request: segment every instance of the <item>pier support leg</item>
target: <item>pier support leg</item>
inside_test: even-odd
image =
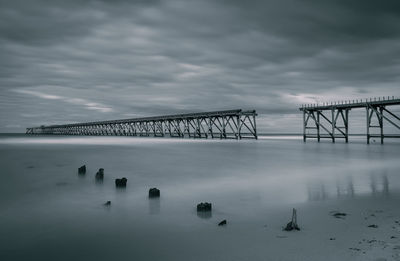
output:
[[[187,133],[189,138],[191,137],[190,130],[189,120],[183,120],[184,128],[184,132],[182,133],[185,133],[185,128],[187,131]]]
[[[317,125],[316,123],[317,131],[317,139],[319,143],[320,141],[320,113],[321,112],[317,111]]]
[[[349,133],[348,129],[349,127],[349,121],[348,119],[349,111],[347,108],[345,111],[345,123],[344,121],[345,125],[345,142],[348,143],[348,139]]]
[[[331,121],[332,129],[332,142],[335,143],[335,131],[336,125],[335,114],[335,110],[333,107],[331,111],[332,119],[332,123]]]
[[[258,136],[256,126],[256,116],[257,115],[253,114],[253,119],[254,127],[253,125],[254,131],[254,135],[255,139],[258,139]]]
[[[306,142],[306,115],[305,117],[306,113],[304,108],[303,111],[303,142]]]
[[[199,118],[197,118],[196,121],[196,133],[199,138],[203,137],[202,136],[201,131],[201,126],[200,126],[201,124]]]
[[[222,126],[221,135],[221,139],[226,138],[226,122],[225,117],[222,117]]]
[[[240,130],[240,116],[237,116],[236,119],[237,124],[236,128],[237,126],[236,130],[237,134],[236,138],[238,139],[241,139]]]
[[[213,126],[213,120],[211,116],[208,120],[208,125],[209,123],[208,129],[210,130],[208,130],[210,135],[212,139],[214,138],[213,129],[212,124]]]
[[[381,107],[383,106],[379,107],[380,115],[379,119],[380,131],[381,144],[385,143],[384,142],[383,124],[383,107]]]
[[[368,105],[366,108],[366,118],[367,134],[366,133],[367,140],[367,144],[370,144],[370,136],[369,131],[370,127],[369,129],[370,125],[370,115],[368,114],[370,114],[369,110],[370,112]]]

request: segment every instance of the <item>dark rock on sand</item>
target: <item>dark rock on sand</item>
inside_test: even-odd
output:
[[[86,165],[84,165],[79,168],[78,169],[78,173],[81,174],[85,174],[86,172]]]
[[[223,226],[227,224],[227,221],[226,220],[222,220],[218,225],[219,226]]]
[[[378,228],[378,225],[374,224],[370,225],[367,227],[374,228]]]
[[[127,178],[124,177],[120,179],[115,179],[116,188],[117,187],[126,187],[127,182]]]
[[[160,197],[160,190],[156,188],[152,188],[150,189],[149,190],[149,198],[153,198]]]
[[[334,212],[332,215],[333,217],[338,218],[342,218],[346,216],[347,216],[347,214],[342,212]]]
[[[204,202],[200,203],[197,206],[197,210],[198,212],[202,212],[211,211],[212,209],[212,204],[207,202],[202,203]]]
[[[104,203],[104,206],[111,206],[111,201],[106,201],[108,202]]]
[[[96,180],[103,180],[104,178],[104,169],[102,168],[100,168],[98,172],[97,172],[95,176]]]

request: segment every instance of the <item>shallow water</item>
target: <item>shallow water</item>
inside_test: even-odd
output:
[[[388,142],[384,145],[376,144],[366,145],[364,140],[356,139],[350,143],[311,142],[303,143],[300,138],[288,137],[254,140],[204,140],[119,137],[98,137],[12,136],[2,135],[0,139],[0,164],[1,168],[0,197],[0,260],[9,260],[215,260],[252,260],[252,252],[259,251],[260,244],[248,244],[263,235],[263,217],[309,202],[370,196],[389,196],[400,192],[400,142]],[[196,204],[204,201],[213,202],[213,210],[210,216],[196,215]],[[114,178],[128,177],[127,189],[115,189]],[[158,187],[161,191],[161,199],[148,199],[147,194],[150,187]],[[96,183],[93,177],[99,168],[105,168],[105,178],[103,183]],[[77,168],[83,164],[87,165],[87,173],[83,177],[78,175]],[[228,225],[225,229],[215,225],[223,219],[228,219]],[[110,207],[102,206],[108,199],[113,203]],[[247,246],[245,251],[239,249]]]

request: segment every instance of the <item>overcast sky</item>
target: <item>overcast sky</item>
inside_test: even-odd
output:
[[[301,132],[302,116],[298,110],[302,103],[309,103],[383,96],[400,96],[400,0],[343,0],[339,1],[327,0],[226,1],[208,0],[78,1],[34,1],[0,0],[0,132],[24,132],[26,127],[40,125],[138,117],[143,116],[242,108],[256,109],[260,116],[257,123],[261,132]]]

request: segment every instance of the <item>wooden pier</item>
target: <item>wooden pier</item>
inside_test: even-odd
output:
[[[380,138],[381,145],[383,144],[385,138],[400,138],[400,134],[384,134],[384,123],[394,126],[396,130],[400,130],[400,117],[387,108],[391,106],[400,105],[400,99],[396,99],[393,97],[381,97],[379,98],[347,101],[318,104],[311,104],[303,105],[300,109],[303,113],[303,139],[305,143],[308,138],[315,138],[319,141],[323,138],[327,138],[335,142],[335,139],[343,138],[347,144],[349,136],[349,111],[353,109],[365,108],[366,112],[366,131],[367,143],[369,144],[372,137]],[[371,133],[371,128],[379,128],[379,133],[377,134]],[[377,125],[371,125],[375,117]]]
[[[255,110],[245,111],[239,110],[232,110],[195,113],[139,118],[92,122],[71,124],[43,126],[30,128],[27,128],[26,134],[53,135],[87,135],[110,136],[144,136],[165,137],[163,136],[178,137],[206,138],[237,139],[248,138],[257,139],[256,120],[257,114]]]

